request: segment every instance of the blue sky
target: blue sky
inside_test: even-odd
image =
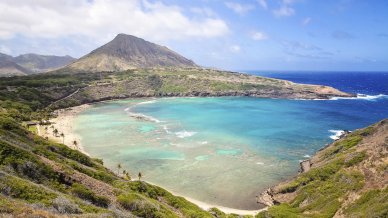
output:
[[[205,0],[189,1],[175,0],[155,1],[147,0],[63,0],[51,1],[41,0],[32,1],[24,0],[1,0],[0,5],[0,52],[16,55],[29,52],[47,54],[70,55],[78,58],[110,40],[118,33],[132,34],[166,46],[204,66],[233,70],[291,70],[344,71],[388,71],[388,1],[382,0],[250,0],[243,1],[231,0]]]

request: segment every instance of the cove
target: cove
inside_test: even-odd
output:
[[[112,169],[119,163],[135,177],[140,170],[144,176],[144,179],[181,195],[211,204],[240,209],[257,209],[261,207],[256,203],[255,196],[264,189],[294,175],[298,172],[300,161],[312,155],[326,144],[332,142],[337,130],[360,128],[384,118],[388,113],[379,106],[384,99],[345,99],[314,101],[251,98],[247,97],[222,97],[220,98],[175,98],[120,100],[98,103],[77,116],[74,122],[74,132],[81,136],[81,143],[87,153],[94,157],[103,158],[106,165]]]

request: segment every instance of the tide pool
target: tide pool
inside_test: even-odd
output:
[[[388,116],[387,110],[381,106],[387,103],[386,96],[372,100],[358,99],[347,99],[316,101],[263,99],[244,97],[202,98],[171,98],[147,100],[120,100],[96,104],[78,116],[74,124],[75,132],[82,137],[81,142],[85,150],[94,157],[103,158],[107,166],[114,169],[118,162],[135,177],[140,170],[144,176],[144,179],[174,192],[206,203],[241,209],[256,209],[260,207],[256,202],[255,196],[262,190],[296,174],[299,168],[299,161],[313,154],[324,145],[333,141],[330,137],[336,134],[336,130],[361,128]]]

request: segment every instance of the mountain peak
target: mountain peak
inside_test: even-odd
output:
[[[109,71],[121,71],[129,69],[138,68],[170,67],[197,67],[197,65],[192,61],[167,48],[145,40],[132,35],[120,33],[113,40],[89,53],[64,69],[92,72]]]
[[[136,39],[145,41],[144,39],[131,35],[122,33],[118,33],[120,34],[117,34],[115,38],[112,40],[127,40]]]

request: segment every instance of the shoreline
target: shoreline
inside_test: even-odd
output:
[[[58,135],[64,132],[65,136],[64,144],[70,148],[75,149],[89,156],[90,156],[84,149],[81,144],[80,139],[82,137],[75,133],[72,125],[75,118],[78,114],[92,107],[96,104],[101,103],[119,100],[142,100],[135,104],[143,104],[149,101],[153,101],[165,98],[198,98],[196,97],[190,97],[178,96],[176,97],[147,97],[135,98],[113,99],[106,100],[89,103],[82,104],[78,106],[55,110],[55,114],[56,112],[58,116],[49,120],[53,123],[54,128],[57,128],[59,132]],[[212,208],[216,208],[220,210],[225,213],[230,214],[232,213],[242,215],[256,215],[259,213],[268,209],[270,205],[266,198],[265,194],[269,194],[269,192],[273,187],[294,177],[300,174],[299,173],[278,183],[263,191],[258,193],[259,204],[260,203],[266,206],[260,209],[252,210],[248,210],[232,208],[204,202],[176,193],[161,186],[145,180],[144,181],[150,184],[154,185],[159,186],[165,189],[176,196],[179,196],[184,198],[188,201],[196,205],[204,210],[208,210]],[[53,129],[49,128],[48,132],[45,133],[44,126],[38,126],[38,135],[43,137],[47,137],[52,140],[59,143],[63,143],[63,139],[59,136],[55,136],[51,133]],[[309,162],[313,158],[311,157],[304,160],[300,163],[300,168],[303,172],[303,162]],[[78,144],[75,147],[72,142],[76,140]],[[235,97],[233,96],[225,96],[228,97]]]
[[[269,208],[266,206],[260,209],[253,210],[249,210],[239,209],[212,204],[197,200],[180,194],[162,187],[164,189],[176,196],[185,198],[188,201],[196,205],[202,209],[207,211],[212,208],[216,208],[223,212],[227,214],[249,215],[253,215],[254,216],[263,211],[265,211]],[[142,180],[145,182],[152,185],[158,186],[160,186],[156,184],[145,180]],[[136,182],[136,179],[131,180]]]
[[[61,143],[72,149],[77,150],[89,156],[82,146],[81,141],[81,136],[75,133],[73,127],[73,122],[77,115],[82,112],[91,107],[92,107],[92,104],[83,104],[78,106],[62,109],[56,110],[53,112],[57,114],[57,116],[49,120],[52,125],[38,125],[37,127],[39,136],[46,137],[49,139],[58,143]],[[55,136],[53,132],[54,128],[58,130],[58,134]],[[62,133],[64,134],[64,139],[59,135]],[[72,142],[76,141],[77,143],[76,145]]]
[[[45,131],[45,126],[38,125],[38,135],[44,137],[48,137],[49,139],[59,143],[63,143],[63,138],[59,136],[60,132],[65,135],[64,140],[64,144],[70,148],[75,149],[89,156],[91,156],[83,149],[81,142],[82,137],[75,133],[72,124],[77,115],[86,110],[90,108],[95,104],[101,102],[96,102],[94,103],[88,103],[73,107],[62,109],[55,110],[55,114],[56,112],[58,116],[49,120],[53,125],[47,126],[49,130]],[[203,202],[180,194],[178,194],[166,189],[168,191],[174,195],[182,197],[206,211],[212,208],[216,208],[220,210],[225,213],[230,214],[232,213],[240,215],[256,215],[260,212],[266,210],[267,210],[268,206],[263,208],[255,210],[246,210],[227,207],[217,205]],[[157,99],[154,96],[149,98],[141,98],[146,101],[153,100]],[[54,136],[51,132],[55,129],[58,129],[58,136]],[[73,142],[75,139],[77,142],[77,146],[74,146]],[[151,183],[152,182],[144,181],[153,185],[159,186],[159,185]],[[100,101],[102,102],[111,101],[113,100]],[[54,128],[49,127],[54,125]],[[131,97],[126,99],[132,99]]]

